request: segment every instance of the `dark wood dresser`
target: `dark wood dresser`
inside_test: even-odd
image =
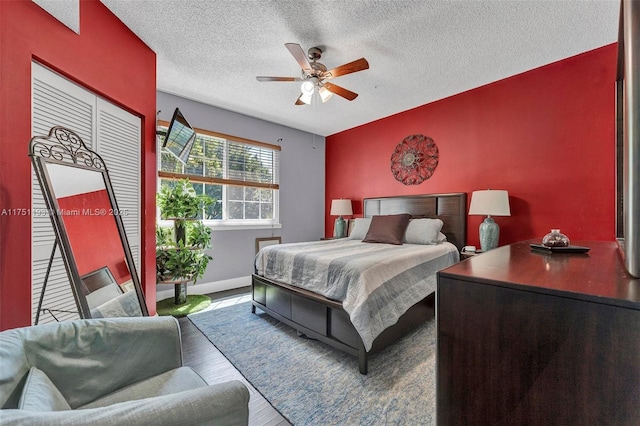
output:
[[[576,245],[590,247],[590,252],[581,254],[533,252],[528,244],[541,242],[532,240],[501,247],[463,261],[439,273],[436,296],[437,340],[437,424],[443,425],[640,425],[640,281],[626,274],[615,242],[575,241]]]

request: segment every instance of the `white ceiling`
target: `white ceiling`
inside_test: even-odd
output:
[[[157,88],[162,91],[302,130],[326,136],[440,99],[617,41],[619,0],[476,1],[408,0],[279,0],[101,0],[107,7],[157,54]],[[299,43],[306,52],[309,47],[320,46],[324,52],[320,61],[330,69],[362,57],[368,60],[370,69],[332,79],[334,83],[360,94],[352,103],[336,95],[326,103],[315,106],[294,106],[300,91],[300,82],[257,82],[256,75],[300,77],[300,68],[285,46],[287,42]]]

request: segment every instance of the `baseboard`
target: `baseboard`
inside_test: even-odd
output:
[[[190,294],[208,294],[243,287],[251,286],[251,276],[245,276],[231,279],[207,283],[189,284],[187,292]],[[156,300],[163,300],[174,296],[174,290],[173,285],[160,284],[156,286]]]

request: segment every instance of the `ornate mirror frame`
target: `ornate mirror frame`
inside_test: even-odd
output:
[[[50,170],[59,166],[99,173],[104,181],[104,188],[107,194],[111,210],[102,214],[110,214],[114,219],[124,255],[124,260],[128,269],[140,308],[141,315],[148,316],[148,311],[131,251],[120,214],[107,168],[101,156],[87,147],[79,136],[70,129],[59,126],[54,126],[47,136],[34,136],[29,143],[29,154],[36,173],[54,230],[57,244],[67,272],[80,317],[85,318],[93,318],[86,295],[87,288],[79,272],[76,257],[79,253],[73,253],[70,237],[64,220],[65,212],[61,209],[56,196],[55,185],[51,178]],[[95,236],[100,239],[100,234]]]

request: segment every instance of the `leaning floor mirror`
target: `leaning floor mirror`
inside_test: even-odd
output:
[[[147,316],[148,312],[138,275],[122,221],[122,214],[127,212],[119,211],[107,168],[100,155],[88,148],[76,133],[64,127],[56,126],[50,130],[49,135],[32,137],[29,144],[29,153],[41,188],[56,237],[51,259],[56,249],[60,251],[75,300],[79,316],[84,318],[135,316]],[[46,290],[45,282],[40,300]]]

